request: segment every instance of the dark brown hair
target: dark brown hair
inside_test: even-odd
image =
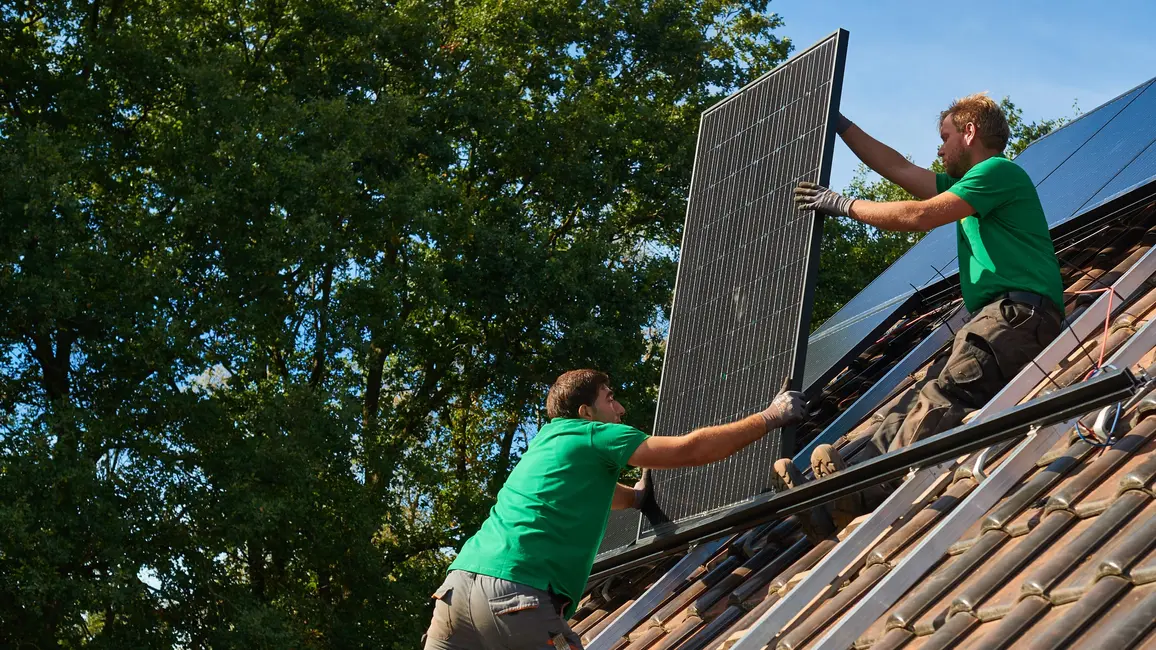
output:
[[[962,131],[968,122],[975,124],[979,139],[985,147],[1002,152],[1010,139],[1010,129],[1005,115],[999,104],[983,93],[977,93],[953,101],[951,105],[940,114],[939,123],[949,116],[957,131]]]
[[[558,377],[550,389],[547,397],[546,408],[548,418],[579,418],[578,410],[581,405],[591,406],[597,398],[601,388],[610,384],[607,374],[591,369],[570,370]]]

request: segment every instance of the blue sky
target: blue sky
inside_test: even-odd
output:
[[[985,90],[998,99],[1008,94],[1030,120],[1073,115],[1073,100],[1086,112],[1156,75],[1156,41],[1150,30],[1156,19],[1156,2],[1124,1],[1083,2],[1020,0],[955,2],[790,0],[773,0],[768,8],[786,21],[778,33],[793,40],[797,52],[841,27],[851,32],[841,104],[842,112],[874,136],[923,165],[931,164],[938,141],[934,118],[954,97]],[[859,161],[837,140],[831,185],[839,190],[849,183]]]

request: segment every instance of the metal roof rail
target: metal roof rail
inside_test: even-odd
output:
[[[713,555],[725,541],[725,537],[704,542],[697,545],[673,567],[639,597],[615,620],[586,645],[586,650],[608,650],[619,640],[630,632],[635,626],[646,618],[670,596],[676,588],[684,582],[696,569]]]

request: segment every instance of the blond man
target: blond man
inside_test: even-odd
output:
[[[967,414],[983,406],[1059,333],[1063,316],[1062,284],[1048,225],[1032,180],[1024,170],[1003,156],[1010,134],[1006,117],[997,102],[980,93],[954,101],[940,116],[939,131],[942,143],[938,149],[946,174],[920,168],[840,115],[837,131],[847,145],[866,166],[918,197],[918,201],[876,202],[845,197],[813,183],[801,183],[795,190],[796,207],[829,215],[846,216],[883,230],[924,231],[955,222],[961,294],[972,319],[957,333],[944,371],[924,386],[909,410],[886,419],[858,460],[886,453],[959,425]],[[821,445],[811,457],[815,477],[820,477],[847,466],[831,445]],[[866,510],[862,495],[853,495],[830,506],[836,525],[843,525]],[[801,477],[789,460],[783,459],[774,465],[782,488],[796,485]]]

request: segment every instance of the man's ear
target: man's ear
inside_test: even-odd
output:
[[[975,124],[969,121],[964,127],[963,132],[964,140],[965,144],[969,146],[974,142],[977,137],[977,128]]]
[[[593,420],[593,412],[591,406],[583,404],[579,406],[577,415],[578,414],[579,418],[589,420]]]

